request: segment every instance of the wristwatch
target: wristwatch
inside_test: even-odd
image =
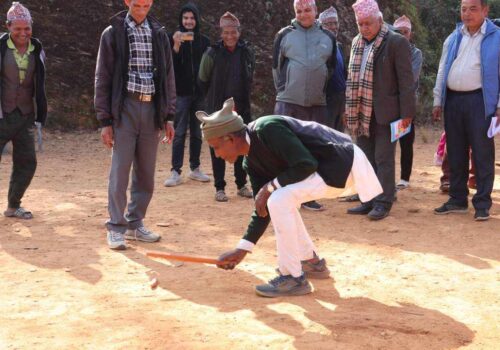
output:
[[[267,190],[269,193],[273,193],[276,188],[275,187],[273,183],[273,181],[269,181],[271,182],[268,182],[267,186]]]

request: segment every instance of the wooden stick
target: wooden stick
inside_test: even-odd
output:
[[[158,258],[170,260],[184,261],[185,262],[201,263],[217,265],[224,265],[228,263],[220,261],[217,259],[200,256],[186,255],[169,253],[156,251],[147,251],[146,256],[153,258]]]

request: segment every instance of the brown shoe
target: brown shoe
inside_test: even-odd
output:
[[[309,261],[301,261],[302,267],[302,269],[305,274],[306,278],[315,279],[325,279],[329,278],[330,274],[330,272],[326,264],[326,260],[323,258],[324,259],[320,259],[317,263],[312,263]]]

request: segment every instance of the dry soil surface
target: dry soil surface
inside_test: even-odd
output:
[[[345,211],[351,204],[325,199],[326,211],[319,213],[301,212],[322,257],[326,257],[333,279],[314,282],[315,293],[303,297],[264,299],[255,295],[254,286],[273,277],[276,264],[275,242],[271,227],[256,248],[236,270],[228,272],[206,265],[154,261],[145,256],[144,249],[215,256],[235,245],[245,230],[252,208],[252,201],[236,197],[231,171],[227,171],[229,203],[215,203],[213,186],[186,180],[180,187],[166,188],[161,184],[169,174],[170,147],[161,146],[156,177],[157,186],[146,221],[148,226],[162,234],[163,238],[158,244],[134,244],[124,253],[107,249],[103,224],[107,216],[107,179],[111,153],[100,144],[98,134],[46,134],[45,152],[40,153],[37,173],[23,204],[36,215],[32,222],[0,217],[0,349],[379,349],[500,349],[500,178],[497,174],[491,221],[474,223],[472,209],[467,215],[435,216],[431,210],[447,199],[438,191],[439,169],[431,164],[438,133],[421,129],[417,142],[414,172],[410,188],[401,192],[390,217],[380,222],[370,222],[364,217],[346,216]],[[8,155],[1,160],[0,197],[5,204],[11,161]],[[147,274],[157,272],[160,285],[155,291],[150,289]],[[209,156],[205,144],[202,157],[203,169],[210,173]]]

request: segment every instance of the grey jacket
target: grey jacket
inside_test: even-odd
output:
[[[306,107],[322,105],[326,105],[326,89],[328,79],[335,68],[336,60],[336,41],[334,35],[326,30],[322,29],[318,21],[311,27],[305,30],[294,18],[291,25],[280,30],[274,39],[273,56],[273,76],[277,95],[276,100]]]
[[[126,30],[124,22],[127,12],[123,11],[114,16],[111,20],[111,25],[105,29],[101,37],[95,75],[95,91],[94,102],[97,118],[103,127],[113,125],[113,120],[119,120],[126,92],[126,85],[128,77],[129,50]],[[172,57],[169,39],[164,27],[152,16],[147,17],[152,28],[153,42],[153,56],[155,92],[153,99],[156,109],[155,122],[156,128],[162,128],[166,121],[173,120],[175,113],[176,93],[175,80]]]

